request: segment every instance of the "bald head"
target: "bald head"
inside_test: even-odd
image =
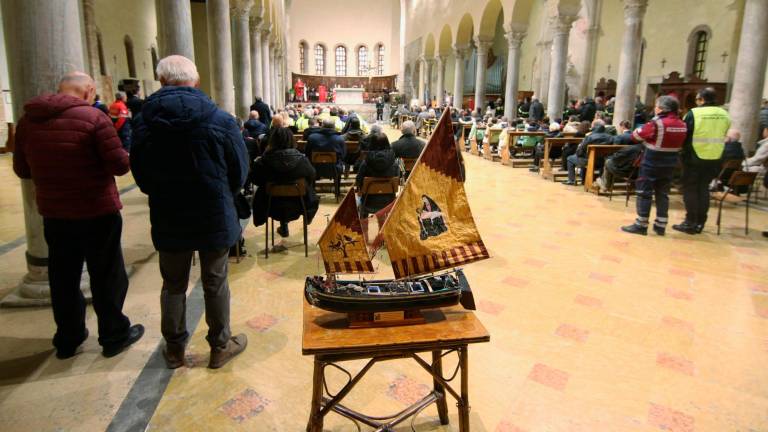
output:
[[[71,72],[67,74],[60,80],[59,85],[58,92],[62,94],[66,94],[83,99],[91,103],[93,103],[95,96],[95,82],[89,75],[82,72]]]

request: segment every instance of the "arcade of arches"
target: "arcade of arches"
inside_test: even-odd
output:
[[[338,204],[331,193],[321,193],[319,213],[308,227],[309,255],[304,256],[301,222],[292,222],[284,250],[264,256],[264,227],[243,222],[246,256],[229,261],[232,333],[248,334],[248,350],[219,370],[206,369],[209,354],[200,265],[192,266],[186,317],[190,334],[184,367],[169,371],[162,358],[159,257],[152,244],[148,202],[129,173],[116,179],[123,207],[122,248],[130,280],[124,312],[147,329],[143,338],[117,357],[104,358],[98,343],[96,315],[89,306],[86,320],[91,333],[78,356],[59,361],[50,342],[56,328],[48,302],[48,250],[31,180],[18,180],[12,168],[14,128],[24,111],[24,102],[39,94],[55,92],[61,76],[75,70],[91,74],[102,101],[110,105],[119,91],[147,97],[162,88],[155,67],[166,55],[182,54],[197,64],[201,88],[222,110],[246,120],[256,96],[278,111],[301,104],[334,105],[318,99],[320,86],[360,92],[361,101],[338,107],[356,111],[370,124],[379,123],[391,142],[401,137],[387,105],[383,122],[375,120],[378,96],[414,106],[487,107],[489,103],[512,120],[523,100],[536,95],[550,120],[562,120],[568,101],[600,96],[614,100],[612,124],[633,119],[640,104],[650,107],[662,92],[678,95],[684,112],[695,106],[696,90],[713,87],[739,133],[746,156],[755,153],[761,137],[759,113],[768,96],[768,0],[759,0],[190,0],[1,0],[0,5],[0,404],[1,431],[132,431],[223,430],[294,431],[306,428],[312,396],[313,359],[302,355],[302,292],[306,275],[323,273],[317,241]],[[749,209],[749,230],[745,233],[745,203],[723,205],[722,233],[715,233],[716,203],[702,235],[629,236],[618,229],[636,217],[633,198],[626,207],[623,193],[609,197],[543,180],[538,174],[464,152],[467,193],[477,225],[492,258],[465,268],[477,302],[475,314],[491,334],[490,342],[470,347],[470,429],[477,431],[768,431],[768,242],[760,233],[768,228],[768,199],[762,186]],[[401,411],[431,392],[433,378],[404,358],[374,367],[343,403],[374,415]],[[445,426],[434,404],[391,430],[458,431],[461,420],[452,401]],[[354,431],[363,426],[331,412],[323,430]],[[671,195],[670,224],[686,216],[682,196]],[[348,381],[344,374],[326,367],[330,395]],[[393,277],[386,256],[374,259],[381,277]],[[446,356],[444,368],[453,372],[457,356]],[[354,372],[366,367],[361,359],[346,365]],[[298,96],[295,85],[299,76],[306,84]]]

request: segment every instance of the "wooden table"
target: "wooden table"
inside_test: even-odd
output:
[[[333,411],[346,417],[373,427],[378,431],[387,431],[432,403],[436,403],[441,424],[448,424],[448,408],[445,395],[446,390],[456,399],[459,410],[459,431],[469,432],[468,357],[468,345],[473,343],[488,342],[491,336],[473,313],[458,306],[447,308],[422,311],[427,322],[419,325],[377,328],[348,329],[346,315],[322,310],[303,302],[303,324],[302,355],[314,355],[313,389],[310,415],[307,427],[307,432],[322,432],[324,416]],[[341,400],[354,388],[373,365],[379,362],[406,358],[412,359],[433,377],[433,391],[417,403],[394,415],[376,418],[359,413],[340,404]],[[337,363],[368,358],[366,365],[355,376],[349,375],[349,382],[334,395],[325,395],[325,368],[329,366],[343,370]],[[450,383],[456,376],[446,379],[442,372],[442,358],[455,351],[458,356],[461,382],[459,391],[454,390]],[[431,364],[424,360],[418,353],[431,353]]]
[[[583,138],[574,138],[569,137],[565,138],[546,138],[544,142],[544,153],[542,161],[543,166],[541,170],[542,178],[556,180],[556,175],[553,173],[552,164],[549,156],[551,152],[552,148],[561,148],[568,144],[579,144]]]
[[[585,191],[589,192],[592,186],[594,179],[594,173],[597,157],[603,157],[616,152],[627,146],[625,145],[597,144],[588,145],[588,159],[584,184]]]

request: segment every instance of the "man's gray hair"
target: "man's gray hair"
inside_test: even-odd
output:
[[[673,112],[671,113],[676,113],[679,109],[679,104],[678,99],[674,97],[669,95],[664,95],[657,98],[656,104],[663,112],[668,113]]]
[[[322,127],[326,129],[335,129],[335,120],[330,118],[325,118],[322,123]]]
[[[370,131],[371,134],[382,133],[383,130],[381,125],[377,124],[375,124],[371,126]]]
[[[194,63],[186,57],[179,55],[171,55],[160,60],[157,66],[156,71],[159,80],[166,86],[176,86],[199,82],[200,76]]]
[[[405,121],[401,126],[401,132],[404,134],[411,134],[415,135],[416,133],[416,126],[414,122],[412,121]]]

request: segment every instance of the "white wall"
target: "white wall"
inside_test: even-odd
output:
[[[375,46],[379,43],[384,44],[384,75],[398,74],[399,60],[399,0],[362,1],[358,0],[329,0],[321,2],[314,0],[293,0],[287,10],[290,20],[288,55],[289,59],[289,72],[300,73],[299,54],[299,42],[307,41],[308,49],[306,58],[308,74],[315,74],[314,48],[317,43],[326,45],[326,75],[335,75],[335,61],[334,50],[337,45],[341,44],[347,47],[347,75],[353,76],[357,74],[358,69],[356,48],[362,44],[367,46],[370,67],[375,67]]]

